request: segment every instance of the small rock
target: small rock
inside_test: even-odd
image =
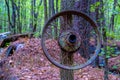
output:
[[[17,51],[25,46],[24,45],[24,44],[18,44],[16,47],[16,51]]]
[[[0,48],[0,54],[2,54],[3,50],[3,48]]]
[[[19,80],[17,76],[12,76],[8,79],[11,80]]]

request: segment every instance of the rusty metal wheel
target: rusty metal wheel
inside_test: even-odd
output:
[[[42,38],[41,42],[43,50],[45,55],[51,63],[52,63],[56,66],[60,68],[72,70],[76,69],[80,69],[85,67],[93,62],[99,53],[101,45],[100,34],[97,28],[98,28],[96,23],[88,16],[85,14],[84,13],[72,10],[67,10],[69,11],[63,11],[57,14],[56,14],[49,19],[44,26],[42,34]],[[90,51],[91,46],[95,47],[94,48],[94,50]],[[86,58],[82,58],[85,57],[86,55]]]

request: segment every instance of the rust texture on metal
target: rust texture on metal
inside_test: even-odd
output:
[[[59,37],[58,42],[61,48],[62,49],[67,52],[72,53],[74,52],[80,47],[81,41],[80,35],[74,31],[67,31],[62,33],[61,33]]]
[[[42,38],[41,42],[43,50],[45,55],[51,63],[52,63],[56,66],[60,68],[65,69],[71,70],[84,68],[85,67],[93,62],[99,53],[101,45],[101,40],[100,33],[97,26],[96,22],[93,20],[87,15],[81,12],[80,12],[73,10],[66,10],[68,11],[63,11],[59,13],[56,14],[49,19],[44,26],[42,34]],[[47,38],[45,38],[46,33],[49,33],[47,32],[49,27],[51,23],[57,21],[56,19],[62,17],[66,16],[64,15],[76,15],[81,17],[87,21],[89,24],[90,22],[90,24],[94,30],[95,33],[97,37],[97,43],[95,53],[92,57],[83,64],[73,66],[69,66],[62,64],[61,63],[54,60],[51,56],[48,50],[45,45],[45,42]],[[69,53],[71,52],[75,52],[80,48],[82,39],[78,32],[71,29],[64,31],[60,31],[60,33],[56,39],[58,41],[60,48],[61,46],[61,51],[65,51],[64,50]],[[60,28],[62,27],[61,25]],[[51,33],[50,36],[52,33],[51,31]]]

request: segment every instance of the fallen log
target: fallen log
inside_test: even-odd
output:
[[[33,37],[33,33],[28,33],[24,34],[18,34],[10,36],[1,41],[0,42],[0,47],[5,47],[6,45],[6,43],[12,42],[18,40],[19,38],[23,38],[28,37],[29,39],[32,35]]]
[[[2,35],[8,35],[12,33],[10,32],[3,32],[5,33],[0,33],[0,37]]]

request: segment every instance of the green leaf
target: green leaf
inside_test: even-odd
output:
[[[99,1],[95,3],[95,6],[98,6],[96,7],[100,6],[100,2]]]
[[[4,44],[6,45],[4,46],[8,47],[10,44],[10,42],[8,42]]]
[[[90,10],[91,12],[95,12],[95,8],[92,4],[90,7]]]
[[[106,58],[110,58],[109,54],[108,56],[107,54]]]
[[[91,5],[90,6],[90,10],[91,12],[95,12],[96,9],[100,6],[100,2],[99,1]]]
[[[111,68],[115,69],[119,68],[115,65]]]
[[[2,8],[0,8],[0,14],[2,12]]]

